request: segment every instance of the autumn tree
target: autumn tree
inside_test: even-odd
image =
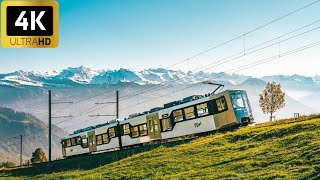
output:
[[[284,107],[285,105],[285,94],[281,89],[281,85],[276,83],[277,82],[271,82],[273,83],[268,82],[266,87],[263,91],[259,96],[260,96],[259,104],[264,114],[270,114],[270,121],[272,121],[273,114],[278,110]]]
[[[47,162],[48,160],[45,153],[42,148],[38,148],[38,150],[37,148],[33,154],[32,152],[32,156],[31,161],[32,163],[36,163]]]

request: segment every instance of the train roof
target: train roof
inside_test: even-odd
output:
[[[85,132],[90,132],[90,131],[99,129],[105,127],[112,127],[116,126],[119,121],[120,120],[113,120],[111,121],[106,123],[100,124],[94,126],[90,126],[85,128],[74,131],[74,133],[69,135],[69,136],[64,137],[63,139],[69,138],[76,137],[80,135]]]

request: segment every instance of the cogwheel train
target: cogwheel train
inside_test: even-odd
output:
[[[204,96],[200,95],[195,95],[176,101],[166,104],[162,107],[157,107],[143,113],[129,115],[129,118],[120,121],[116,120],[107,123],[78,130],[72,134],[62,139],[62,152],[64,157],[86,154],[92,154],[107,151],[112,151],[160,140],[166,140],[189,135],[206,133],[218,130],[248,125],[253,122],[252,110],[248,98],[247,93],[243,90],[227,90],[217,94],[211,93]]]

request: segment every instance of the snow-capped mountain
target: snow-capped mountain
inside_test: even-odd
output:
[[[0,85],[19,87],[19,86],[54,87],[97,85],[114,85],[120,83],[133,83],[141,85],[148,85],[157,84],[172,85],[181,84],[181,85],[198,83],[207,80],[228,85],[241,85],[245,86],[252,85],[262,85],[266,82],[275,81],[287,89],[293,89],[301,91],[309,90],[310,91],[320,90],[320,76],[309,77],[298,75],[293,75],[289,76],[281,75],[267,76],[260,78],[253,77],[236,74],[227,74],[223,72],[185,72],[178,70],[170,70],[161,68],[153,69],[147,69],[140,71],[136,71],[128,69],[110,70],[95,70],[81,66],[79,67],[69,67],[59,72],[55,71],[48,72],[32,71],[17,71],[5,74],[0,74]]]
[[[68,67],[67,69],[62,70],[59,74],[51,76],[45,76],[48,78],[67,79],[69,79],[77,83],[82,84],[87,84],[91,82],[92,78],[93,78],[101,73],[100,71],[95,71],[85,67],[81,66],[77,68]]]
[[[285,84],[287,86],[299,88],[305,88],[303,89],[309,88],[313,88],[316,86],[320,85],[319,76],[309,77],[299,75],[295,74],[296,75],[286,76],[282,75],[272,76],[266,76],[261,79],[267,82],[270,81],[275,81],[281,84]]]
[[[312,79],[315,83],[320,84],[320,75],[317,75],[312,78]]]
[[[125,82],[136,83],[141,85],[150,84],[160,84],[164,83],[171,84],[191,84],[200,82],[208,79],[234,85],[242,83],[249,77],[236,74],[229,75],[225,73],[215,73],[199,72],[195,73],[163,69],[162,68],[154,69],[149,69],[140,71],[136,71],[122,68],[118,70],[94,70],[82,66],[74,68],[70,67],[59,72],[55,71],[50,72],[28,71],[18,71],[6,74],[0,74],[0,84],[7,85],[12,85],[41,86],[39,87],[46,86],[76,85],[87,85],[116,84],[120,82]]]
[[[36,71],[25,72],[20,70],[21,71],[18,71],[6,74],[1,74],[0,77],[0,84],[16,84],[32,86],[43,86],[43,77],[41,73]]]

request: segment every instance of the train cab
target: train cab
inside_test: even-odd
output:
[[[246,125],[253,123],[254,119],[252,114],[252,110],[248,98],[246,91],[242,90],[230,90],[229,93],[232,104],[234,111],[234,112],[239,123],[239,124]]]

